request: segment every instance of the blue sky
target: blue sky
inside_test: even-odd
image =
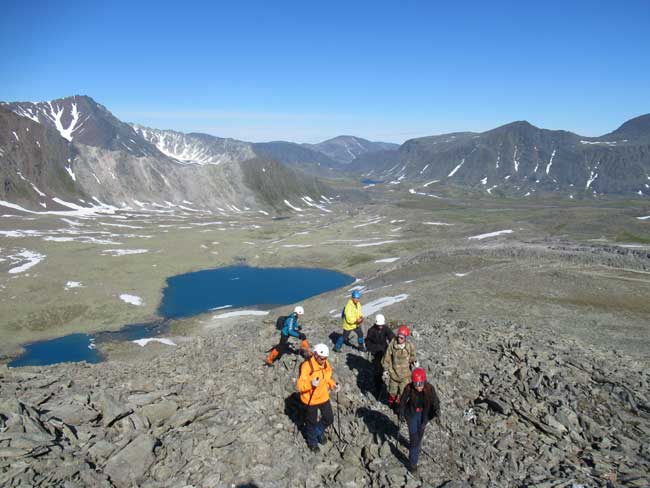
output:
[[[414,137],[464,130],[482,131],[516,120],[527,120],[542,128],[571,130],[588,137],[609,132],[628,119],[650,111],[650,1],[505,1],[447,2],[427,1],[321,2],[257,1],[221,2],[23,1],[7,0],[0,17],[0,101],[47,100],[75,94],[88,94],[121,119],[160,128],[202,132],[252,141],[283,140],[314,143],[344,133],[376,140],[399,142]]]

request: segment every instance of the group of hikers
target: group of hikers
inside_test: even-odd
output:
[[[364,338],[362,325],[364,321],[360,291],[354,289],[341,314],[343,331],[338,337],[332,351],[340,353],[345,343],[350,344],[349,339],[353,331],[357,337],[356,350],[372,354],[373,375],[375,392],[379,399],[386,381],[388,392],[388,406],[397,414],[399,421],[406,421],[409,433],[409,472],[417,474],[422,440],[425,428],[429,421],[440,416],[440,403],[435,388],[427,380],[426,370],[417,362],[415,345],[409,340],[411,332],[408,326],[400,325],[395,333],[386,323],[384,315],[376,313],[374,323]],[[295,351],[290,344],[290,337],[300,340],[300,353],[306,359],[301,363],[296,386],[304,412],[303,433],[309,449],[313,452],[319,452],[319,445],[327,443],[326,430],[335,421],[330,400],[330,391],[338,392],[341,386],[333,379],[333,371],[329,362],[330,348],[324,343],[317,344],[311,348],[299,320],[304,314],[303,306],[296,306],[290,316],[278,318],[278,326],[281,330],[279,343],[272,348],[265,361],[270,367],[282,354]]]

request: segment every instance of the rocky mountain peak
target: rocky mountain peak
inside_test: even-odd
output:
[[[633,118],[627,121],[614,131],[602,137],[603,138],[610,137],[614,137],[622,139],[633,139],[650,137],[650,113]]]
[[[369,152],[374,152],[399,148],[397,144],[370,141],[362,138],[346,135],[341,135],[317,144],[306,144],[305,146],[309,147],[326,155],[335,161],[342,164],[348,164],[358,157]]]

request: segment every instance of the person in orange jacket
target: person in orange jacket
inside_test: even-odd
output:
[[[334,419],[329,393],[330,389],[338,392],[340,387],[332,377],[333,372],[328,360],[329,348],[321,343],[314,346],[312,357],[301,363],[299,376],[297,382],[297,387],[301,402],[305,409],[305,422],[304,433],[309,449],[313,452],[319,452],[319,444],[325,444],[324,432],[333,423]],[[320,411],[320,420],[317,418]]]

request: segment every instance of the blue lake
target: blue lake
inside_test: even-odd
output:
[[[257,268],[245,266],[231,266],[178,275],[167,279],[167,285],[163,292],[163,298],[158,310],[161,320],[143,324],[130,324],[117,331],[92,334],[73,334],[54,339],[24,345],[25,353],[9,363],[10,367],[34,365],[47,365],[62,362],[86,361],[90,363],[97,363],[103,359],[94,347],[97,343],[112,341],[130,341],[159,335],[167,329],[171,319],[184,318],[213,310],[226,311],[233,308],[252,307],[259,309],[267,309],[300,301],[310,297],[348,285],[354,281],[353,277],[330,270],[314,268]]]
[[[380,184],[384,182],[380,180],[375,180],[366,178],[361,180],[361,183],[365,185],[378,184]]]

